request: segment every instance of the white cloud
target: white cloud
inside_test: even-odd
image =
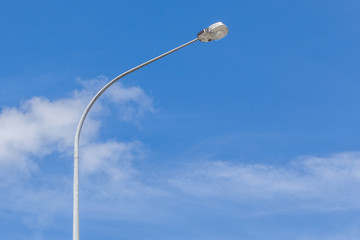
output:
[[[4,107],[0,113],[0,215],[8,211],[21,213],[21,221],[32,228],[40,229],[56,216],[61,216],[66,212],[71,214],[72,194],[72,173],[70,166],[69,173],[65,175],[48,173],[41,166],[46,163],[41,159],[50,154],[54,154],[56,158],[45,161],[53,161],[53,165],[58,166],[60,156],[65,156],[71,160],[73,150],[73,142],[76,128],[81,115],[85,107],[94,95],[108,80],[105,76],[89,81],[81,81],[83,89],[73,91],[70,96],[55,100],[51,100],[45,97],[34,97],[24,102],[17,108]],[[141,142],[120,142],[114,141],[98,142],[97,139],[101,125],[100,116],[106,115],[109,102],[116,102],[115,107],[120,118],[127,121],[135,122],[147,111],[153,112],[152,99],[146,95],[140,87],[126,87],[119,83],[115,83],[96,103],[86,119],[81,138],[81,147],[80,152],[83,195],[90,195],[96,192],[97,196],[103,196],[108,193],[99,185],[103,177],[111,182],[125,185],[136,172],[132,165],[131,161],[142,158],[144,154],[144,148]],[[129,192],[127,188],[123,188],[123,192]],[[70,160],[64,164],[73,164]],[[117,97],[118,93],[124,97]]]
[[[135,173],[135,171],[132,166],[132,160],[137,159],[143,158],[144,153],[142,143],[135,141],[136,142],[123,143],[112,141],[102,143],[88,144],[82,147],[82,165],[81,172],[90,174],[95,172],[100,173],[104,173],[114,180],[127,179],[131,175]]]
[[[101,98],[98,100],[105,99],[111,102],[116,103],[116,113],[121,120],[129,122],[135,122],[146,112],[157,112],[153,106],[153,102],[152,98],[147,95],[142,88],[137,86],[125,87],[120,80],[105,91]],[[78,80],[82,84],[85,90],[92,92],[92,96],[106,84],[109,80],[107,77],[101,76],[97,80],[87,81]],[[114,117],[114,113],[112,111],[111,115]],[[96,91],[92,91],[92,89],[96,89]]]
[[[83,107],[83,100],[76,98],[64,99],[56,101],[51,101],[45,98],[34,97],[22,104],[19,109],[14,108],[4,109],[0,115],[0,166],[9,165],[24,170],[35,163],[30,159],[33,157],[40,157],[50,153],[56,149],[63,149],[69,146],[71,142],[76,119],[79,115],[78,111]]]
[[[50,100],[44,97],[34,97],[26,101],[18,108],[8,108],[4,107],[0,114],[0,169],[5,169],[5,167],[22,171],[28,171],[37,167],[37,160],[33,160],[42,157],[55,151],[72,151],[73,141],[77,124],[84,108],[96,91],[108,80],[104,77],[99,77],[101,78],[85,82],[81,81],[86,88],[79,91],[74,91],[69,97],[56,100]],[[117,102],[117,107],[121,108],[121,118],[131,121],[135,121],[138,117],[146,111],[153,111],[152,99],[146,95],[142,89],[138,87],[124,87],[121,83],[116,83],[109,92],[109,94],[104,94],[104,99]],[[81,137],[82,143],[86,143],[90,139],[94,139],[99,130],[101,122],[95,117],[107,110],[101,99],[94,107],[86,120],[84,130]],[[113,143],[124,151],[125,146],[133,148],[132,144]],[[126,96],[124,97],[116,97],[118,94]],[[94,146],[100,147],[95,142]],[[134,112],[135,108],[140,110]]]

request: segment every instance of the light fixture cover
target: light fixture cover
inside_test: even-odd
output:
[[[204,29],[198,33],[197,38],[202,42],[209,42],[214,40],[218,40],[224,37],[228,34],[229,31],[226,25],[221,22],[218,22],[211,25],[206,29]]]

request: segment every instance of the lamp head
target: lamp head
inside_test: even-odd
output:
[[[218,22],[211,25],[206,29],[204,29],[197,34],[197,38],[202,42],[209,42],[214,40],[218,40],[224,37],[228,34],[229,31],[226,25],[225,26],[222,22]]]

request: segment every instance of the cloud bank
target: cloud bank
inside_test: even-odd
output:
[[[359,209],[360,189],[360,152],[337,153],[326,156],[302,156],[289,160],[287,165],[252,164],[222,161],[215,159],[209,160],[197,159],[190,165],[183,165],[179,170],[168,169],[167,173],[161,172],[147,174],[136,168],[134,161],[141,159],[146,161],[145,144],[139,141],[123,142],[112,140],[101,141],[99,132],[102,125],[101,116],[106,116],[109,110],[109,103],[116,103],[116,113],[121,120],[136,123],[145,112],[155,112],[152,99],[140,87],[126,87],[116,82],[94,107],[86,120],[81,141],[81,196],[83,217],[101,219],[134,219],[144,221],[154,221],[155,216],[166,216],[170,212],[176,212],[176,208],[184,202],[191,205],[201,202],[203,208],[212,207],[216,204],[221,205],[225,202],[230,202],[238,207],[231,210],[236,214],[244,210],[245,206],[254,205],[253,211],[260,214],[302,210],[315,211],[333,211]],[[17,108],[4,107],[0,113],[0,207],[1,216],[8,211],[21,214],[23,223],[32,227],[41,228],[57,217],[71,218],[72,190],[72,170],[67,173],[50,174],[43,170],[43,165],[49,164],[42,160],[52,155],[52,164],[56,167],[64,164],[63,158],[71,159],[75,129],[81,114],[87,103],[102,84],[108,80],[104,76],[97,79],[84,82],[82,89],[74,91],[67,97],[55,100],[44,97],[34,97],[24,102]],[[72,167],[72,160],[65,163]]]

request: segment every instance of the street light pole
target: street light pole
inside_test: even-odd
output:
[[[199,40],[202,42],[208,42],[214,40],[218,40],[226,36],[228,32],[228,28],[222,23],[218,22],[205,29],[198,33],[197,38],[186,43],[163,54],[150,60],[135,67],[121,74],[113,79],[104,86],[91,100],[85,109],[82,115],[78,124],[75,136],[74,147],[74,170],[73,193],[73,240],[79,240],[79,144],[80,134],[83,124],[88,113],[91,108],[96,101],[110,86],[123,77],[145,66],[170,54]]]

